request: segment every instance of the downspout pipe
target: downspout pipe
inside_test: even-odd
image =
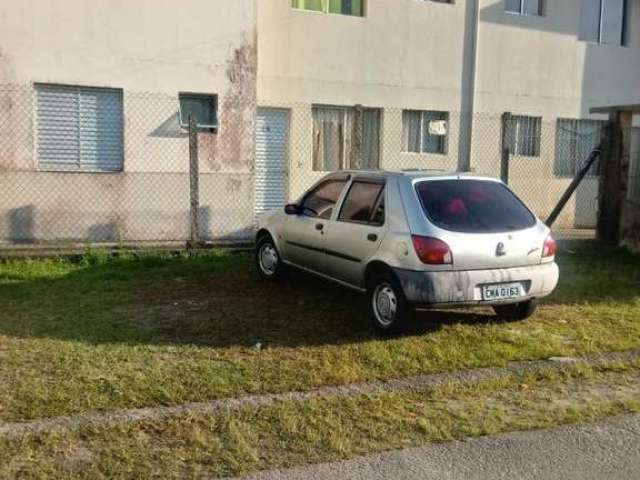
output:
[[[463,171],[471,171],[471,159],[473,120],[475,101],[475,91],[478,45],[479,15],[479,0],[465,0],[465,13],[461,79],[460,100],[460,111],[458,151],[458,170]]]

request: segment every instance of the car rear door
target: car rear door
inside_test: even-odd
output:
[[[313,188],[305,195],[300,203],[300,214],[287,216],[283,229],[284,248],[283,253],[285,260],[305,268],[322,273],[325,269],[325,250],[326,246],[325,237],[329,230],[330,220],[336,205],[348,180],[346,176],[341,178],[330,178],[321,182]]]
[[[368,259],[377,251],[386,232],[385,211],[385,198],[386,192],[384,179],[376,178],[356,177],[350,185],[338,212],[325,235],[326,267],[326,273],[337,279],[347,282],[353,285],[361,286],[364,270]]]
[[[489,179],[468,179],[463,177],[456,179],[437,179],[422,181],[416,184],[416,192],[430,223],[435,227],[435,236],[449,245],[452,253],[454,270],[472,270],[508,268],[540,264],[543,245],[548,231],[516,196],[503,183]]]

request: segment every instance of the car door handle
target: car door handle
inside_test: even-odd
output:
[[[368,240],[372,242],[373,242],[377,241],[378,237],[376,234],[372,233],[370,233],[367,237]]]
[[[323,230],[324,225],[321,223],[317,223],[315,226],[316,230],[321,231]]]

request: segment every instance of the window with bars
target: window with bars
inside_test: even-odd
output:
[[[36,121],[37,151],[39,167],[46,170],[83,171],[121,171],[123,167],[123,103],[121,90],[45,84],[36,84]]]
[[[431,111],[405,110],[403,113],[403,151],[410,153],[424,153],[447,154],[447,149],[449,114],[442,111]]]
[[[541,16],[542,14],[542,0],[505,0],[505,11],[509,13],[522,15]]]
[[[324,13],[329,13],[364,17],[364,0],[292,0],[292,8],[313,11]]]
[[[595,148],[600,144],[606,124],[605,121],[582,119],[558,119],[556,125],[554,169],[554,175],[560,177],[573,177],[580,169],[591,152]],[[590,169],[588,175],[593,176],[597,175],[597,164]]]
[[[381,109],[374,108],[328,106],[315,106],[312,111],[313,117],[313,171],[360,170],[373,170],[379,168],[380,156],[380,143]]]
[[[536,117],[517,115],[513,115],[511,119],[510,146],[510,150],[512,154],[517,156],[536,157],[540,157],[541,129],[541,125],[542,121],[541,117]]]

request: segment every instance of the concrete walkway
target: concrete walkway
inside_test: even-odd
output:
[[[549,431],[521,432],[441,444],[434,444],[420,448],[398,451],[331,464],[324,464],[305,468],[282,471],[264,472],[247,478],[254,480],[378,480],[386,479],[401,480],[478,480],[482,479],[553,480],[623,480],[640,479],[640,416],[628,415],[610,419],[606,422],[585,426],[566,427]]]

